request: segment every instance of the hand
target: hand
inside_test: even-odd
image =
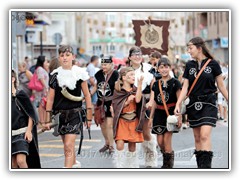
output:
[[[51,123],[45,123],[47,124],[42,124],[42,128],[43,126],[42,130],[43,132],[47,130],[50,130],[51,129],[50,125],[51,127]]]
[[[180,116],[181,115],[181,111],[179,105],[176,105],[174,110],[174,114],[177,116]]]
[[[32,132],[29,130],[27,130],[25,134],[25,135],[24,139],[27,140],[27,141],[29,144],[32,140]]]
[[[142,85],[142,84],[144,77],[145,76],[141,76],[138,80],[138,85]]]
[[[148,126],[151,130],[152,127],[152,125],[153,119],[151,118],[149,118],[148,122]]]
[[[150,110],[152,108],[152,104],[154,104],[150,101],[146,104],[146,108]]]
[[[181,128],[182,124],[182,116],[180,116],[182,115],[178,116],[178,123],[177,124],[178,128]]]
[[[135,95],[131,95],[129,96],[127,101],[130,102],[131,102],[135,99]]]

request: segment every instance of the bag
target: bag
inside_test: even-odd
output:
[[[44,87],[40,80],[39,80],[36,72],[35,71],[29,83],[28,84],[28,88],[34,90],[38,91],[42,91]]]
[[[185,114],[186,112],[186,106],[189,104],[190,100],[188,96],[183,102],[182,100],[181,109],[181,114]]]
[[[96,125],[98,126],[100,124],[104,122],[105,118],[105,114],[104,105],[100,104],[102,105],[98,106],[96,105],[94,108],[94,120]]]
[[[43,98],[42,96],[40,103],[42,107],[46,110],[47,97],[45,95]]]
[[[104,95],[102,98],[102,101],[101,105],[97,106],[98,105],[95,105],[94,110],[94,119],[95,123],[97,126],[102,123],[103,123],[106,117],[105,118],[104,102]],[[111,77],[113,72],[115,71],[113,69],[109,74],[106,79],[105,84],[103,90],[104,88],[104,93],[106,88],[107,83]]]
[[[173,115],[170,115],[168,109],[164,96],[160,82],[160,81],[159,79],[158,84],[161,96],[162,101],[164,106],[165,111],[167,115],[167,119],[166,124],[167,130],[170,132],[177,132],[181,129],[178,128],[178,121],[177,116]]]
[[[174,115],[169,115],[167,118],[167,129],[170,133],[171,131],[174,132],[179,132],[180,131],[180,127],[179,129],[177,124],[178,122],[178,121],[177,117]]]

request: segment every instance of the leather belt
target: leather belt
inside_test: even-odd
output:
[[[175,103],[170,103],[168,104],[167,105],[168,109],[171,107],[173,107],[177,104]],[[157,105],[156,108],[158,109],[165,110],[164,106],[162,105]]]

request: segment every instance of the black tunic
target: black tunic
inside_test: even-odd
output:
[[[217,90],[217,88],[215,84],[215,78],[221,74],[221,70],[220,66],[217,61],[213,60],[210,61],[210,62],[204,70],[198,80],[195,86],[189,96],[190,100],[190,102],[187,106],[187,110],[188,118],[190,125],[191,128],[198,127],[204,125],[209,125],[215,127],[216,125],[217,115],[218,109],[216,103],[217,98],[215,93]],[[201,67],[198,66],[198,62],[193,60],[189,61],[186,65],[185,72],[184,70],[183,78],[185,78],[189,80],[189,90],[197,74],[207,61],[209,59],[204,59],[201,64]]]
[[[62,88],[60,87],[58,83],[57,76],[58,73],[54,73],[50,78],[49,83],[50,88],[51,88],[55,90],[55,94],[54,101],[52,109],[54,114],[58,113],[60,109],[61,110],[71,110],[82,107],[82,101],[72,101],[64,97],[61,92]],[[79,134],[80,132],[80,126],[82,122],[81,123],[80,116],[80,111],[76,112],[69,111],[65,111],[60,114],[59,118],[59,122],[58,131],[60,135],[71,134]],[[67,90],[70,94],[80,97],[82,92],[81,84],[84,80],[79,79],[76,84],[76,88],[72,90],[71,91],[68,87]]]
[[[159,80],[154,83],[152,89],[154,92],[154,99],[157,105],[159,105],[163,106],[163,104],[159,88],[159,81],[161,81],[162,88],[165,99],[167,105],[172,103],[176,103],[177,101],[177,97],[176,92],[182,87],[181,84],[178,79],[174,78],[172,78],[166,82],[166,87],[163,86],[162,80]],[[155,134],[159,134],[159,135],[163,134],[168,131],[167,130],[166,125],[167,115],[165,110],[159,109],[156,108],[153,120],[153,126],[152,133]],[[175,106],[173,106],[168,109],[170,115],[173,115],[174,113]]]
[[[103,91],[103,89],[105,85],[106,80],[104,76],[104,74],[102,70],[99,70],[95,75],[95,77],[97,81],[97,94],[98,98],[97,105],[100,105],[102,103],[101,98],[105,96],[105,97],[109,97],[113,95],[115,83],[118,79],[119,76],[118,71],[114,70],[106,86],[105,91]],[[110,108],[112,101],[104,101],[105,116],[108,117],[112,117],[111,115]]]
[[[12,96],[12,109],[11,107],[12,115],[12,130],[15,130],[28,126],[28,121],[30,116],[31,117],[33,121],[33,126],[32,130],[33,140],[29,143],[24,139],[25,133],[20,134],[18,135],[12,136],[12,155],[15,155],[19,153],[22,153],[27,155],[27,160],[28,168],[41,168],[39,155],[38,144],[37,130],[36,126],[38,121],[36,114],[36,113],[29,98],[26,93],[22,90],[18,91],[17,90],[16,96]]]

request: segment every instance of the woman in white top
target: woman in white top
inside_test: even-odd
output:
[[[140,48],[135,46],[136,47],[133,47],[129,50],[128,65],[135,69],[135,81],[134,85],[138,88],[138,81],[137,81],[142,75],[144,78],[142,82],[142,96],[143,94],[142,103],[142,108],[141,113],[144,113],[146,118],[143,125],[143,129],[144,141],[142,144],[143,150],[145,154],[145,166],[148,167],[157,167],[157,161],[156,138],[155,136],[151,134],[151,123],[148,118],[149,116],[149,110],[146,110],[152,107],[151,106],[152,102],[153,104],[154,98],[154,94],[155,93],[151,92],[151,87],[155,80],[153,75],[149,72],[152,67],[149,63],[143,63],[142,52]],[[151,94],[151,99],[150,97]]]

